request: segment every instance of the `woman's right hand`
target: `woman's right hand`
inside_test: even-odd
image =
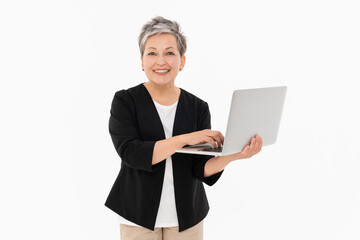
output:
[[[186,138],[186,145],[194,145],[198,144],[209,143],[214,147],[219,147],[223,145],[224,141],[224,137],[220,131],[216,131],[208,129],[203,130],[190,133],[184,135]]]

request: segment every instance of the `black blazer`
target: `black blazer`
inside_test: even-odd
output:
[[[109,124],[109,131],[115,148],[121,159],[121,169],[105,202],[106,206],[126,219],[150,230],[154,230],[155,223],[160,200],[165,169],[165,160],[152,166],[153,149],[156,141],[165,139],[165,135],[161,121],[151,97],[143,83],[134,87],[116,92],[111,105]],[[195,225],[205,218],[210,209],[202,181],[211,186],[218,180],[223,171],[208,177],[204,178],[204,166],[211,156],[176,153],[172,155],[175,198],[180,232]],[[211,128],[208,104],[185,90],[181,89],[174,122],[173,136]]]

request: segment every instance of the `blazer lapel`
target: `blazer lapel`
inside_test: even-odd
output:
[[[147,90],[145,86],[142,84],[142,93],[143,97],[140,98],[141,104],[141,118],[139,122],[143,123],[145,124],[144,128],[146,129],[145,134],[147,137],[150,136],[156,140],[166,139],[165,138],[165,134],[161,120],[158,113],[155,105],[152,99],[150,94]]]
[[[180,88],[181,92],[178,103],[174,122],[173,131],[173,136],[175,136],[192,132],[196,130],[196,114],[194,114],[195,110],[196,107],[190,102],[186,91]]]

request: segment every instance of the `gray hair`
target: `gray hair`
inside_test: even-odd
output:
[[[179,52],[180,52],[180,57],[184,56],[187,46],[186,39],[182,32],[181,33],[181,28],[179,24],[175,21],[172,21],[164,18],[160,16],[156,16],[158,17],[155,17],[143,26],[140,34],[138,40],[138,42],[142,58],[144,53],[145,48],[145,44],[148,38],[154,35],[159,35],[165,33],[170,33],[176,38]]]

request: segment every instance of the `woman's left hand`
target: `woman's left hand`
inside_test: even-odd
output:
[[[210,176],[217,173],[221,171],[231,162],[235,160],[249,158],[256,154],[260,152],[262,147],[262,140],[260,136],[259,135],[255,135],[251,140],[249,145],[245,146],[243,150],[240,152],[233,154],[222,156],[215,157],[208,160],[205,166],[204,175],[206,177]]]
[[[251,140],[249,145],[245,146],[243,150],[241,152],[229,155],[230,158],[231,156],[231,160],[246,159],[251,157],[256,154],[260,152],[262,147],[262,139],[259,135],[255,135]]]

